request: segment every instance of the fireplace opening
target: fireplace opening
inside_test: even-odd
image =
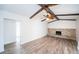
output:
[[[61,31],[56,31],[56,35],[61,35]]]

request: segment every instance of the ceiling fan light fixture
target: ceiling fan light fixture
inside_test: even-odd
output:
[[[47,13],[47,18],[52,19],[54,19],[54,16],[49,13]]]
[[[54,19],[47,18],[46,21],[48,22],[53,20]]]

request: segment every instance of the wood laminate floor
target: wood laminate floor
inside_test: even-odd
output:
[[[42,38],[29,42],[24,44],[20,46],[16,45],[16,42],[15,44],[13,43],[14,44],[9,44],[5,46],[5,51],[1,54],[18,54],[16,53],[21,54],[72,54],[73,52],[73,54],[77,53],[77,42],[74,40],[70,40],[66,39],[56,38],[48,36]]]

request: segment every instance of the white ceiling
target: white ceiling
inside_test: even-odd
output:
[[[6,10],[7,10],[7,11],[19,14],[25,16],[31,15],[35,12],[40,9],[40,6],[33,4],[6,4],[2,5],[3,8],[1,9]]]
[[[54,13],[60,14],[67,13],[79,13],[79,4],[60,4],[62,5],[57,5],[54,7],[50,7],[52,11],[53,9]]]
[[[0,9],[6,10],[10,12],[19,14],[24,16],[28,16],[28,17],[35,13],[35,12],[41,8],[39,5],[33,4],[2,4],[4,5],[0,5]],[[63,5],[59,5],[52,7],[49,8],[56,14],[70,13],[79,13],[79,4],[63,4],[65,5],[61,4]],[[62,18],[62,17],[61,16],[61,18]],[[66,18],[67,18],[67,17],[66,16]],[[70,18],[71,18],[71,17],[70,16]],[[73,17],[72,16],[72,18],[73,18]]]
[[[51,10],[56,14],[70,14],[75,13],[79,13],[79,4],[60,4],[62,5],[53,6],[55,7],[50,7]],[[66,18],[71,19],[76,19],[78,17],[79,17],[79,16],[63,16],[59,16],[60,19],[68,19]]]

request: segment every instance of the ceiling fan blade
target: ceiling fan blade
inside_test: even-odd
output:
[[[51,23],[57,21],[59,20],[54,20],[47,23]]]
[[[76,21],[76,19],[58,19],[61,20],[67,20],[72,21]],[[57,21],[59,20],[54,20],[47,23],[51,23]]]
[[[39,4],[42,8],[46,10],[46,12],[51,14],[52,15],[58,20],[60,19],[55,15],[53,11],[52,11],[47,7],[45,5]]]
[[[72,14],[57,14],[57,16],[75,16],[79,15],[79,13],[76,13]]]
[[[67,20],[72,21],[76,21],[76,19],[58,19],[61,20],[66,20],[69,21]]]
[[[36,15],[44,9],[42,8],[40,9],[29,18],[31,19]]]
[[[42,22],[46,20],[47,19],[43,19],[43,20],[40,21]]]

